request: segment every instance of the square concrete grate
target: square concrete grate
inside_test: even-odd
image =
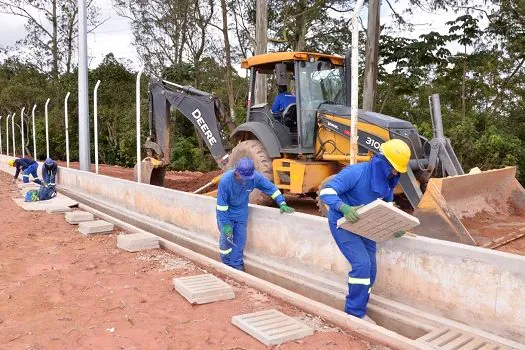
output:
[[[73,224],[78,224],[81,222],[89,221],[93,221],[95,216],[91,213],[83,211],[71,211],[73,212],[69,212],[65,213],[65,219],[68,223]]]
[[[192,304],[202,304],[225,300],[232,299],[236,296],[233,291],[233,288],[223,281],[215,276],[210,274],[205,274],[201,275],[191,276],[186,277],[174,278],[173,283],[176,290]]]
[[[302,323],[274,309],[242,315],[232,316],[232,323],[267,346],[281,344],[287,341],[296,340],[313,334],[314,330]]]
[[[419,220],[415,217],[406,213],[399,209],[381,200],[377,200],[357,210],[360,219],[355,223],[349,223],[344,217],[338,220],[338,226],[344,229],[370,239],[376,242],[382,242],[394,237],[394,233],[403,230],[407,230],[419,225]]]
[[[471,334],[452,328],[443,327],[441,328],[437,328],[433,331],[417,339],[417,341],[436,349],[453,350],[510,350],[510,347],[497,343],[476,335]]]
[[[155,235],[143,232],[138,233],[128,234],[121,234],[117,236],[117,247],[121,249],[125,250],[129,252],[137,252],[143,250],[152,249],[156,249],[160,248],[159,242],[159,238]]]
[[[96,220],[94,221],[90,221],[80,222],[79,225],[79,230],[82,234],[86,235],[95,234],[107,234],[112,232],[115,226],[111,223],[107,222],[103,220]]]

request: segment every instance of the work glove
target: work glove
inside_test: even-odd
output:
[[[227,238],[231,238],[233,233],[233,229],[231,225],[227,224],[226,224],[222,226],[222,232],[225,236]]]
[[[363,206],[364,205],[356,206],[350,206],[346,204],[344,204],[340,206],[339,210],[349,222],[354,223],[355,223],[359,220],[359,216],[357,212],[357,210]]]
[[[285,204],[287,203],[282,203],[280,207],[280,212],[281,214],[286,213],[294,213],[295,211],[295,209]]]
[[[399,238],[406,234],[406,231],[402,230],[394,233],[394,237]]]

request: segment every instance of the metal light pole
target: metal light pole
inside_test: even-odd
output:
[[[33,107],[32,112],[32,121],[33,139],[33,158],[36,162],[37,159],[36,147],[36,143],[35,124],[35,110],[37,106],[36,103]]]
[[[25,156],[25,146],[24,129],[24,113],[25,107],[23,107],[21,111],[21,133],[22,157],[23,159]]]
[[[88,89],[88,75],[87,52],[87,11],[86,0],[78,0],[78,9],[79,13],[78,28],[79,47],[78,50],[78,61],[79,65],[78,74],[78,91],[79,145],[79,154],[80,170],[85,171],[90,171],[90,141],[89,112]]]
[[[64,116],[65,120],[66,146],[66,160],[67,168],[69,168],[69,137],[68,118],[68,99],[70,95],[70,92],[67,92],[67,93],[64,100],[64,105],[65,111]]]
[[[98,155],[98,94],[98,88],[101,82],[102,81],[98,80],[94,89],[94,133],[95,153],[94,152],[95,160],[95,164],[96,174],[99,174]]]
[[[15,127],[14,129],[15,119],[16,113],[13,113],[13,115],[11,119],[12,135],[12,141],[13,153],[13,157],[16,157],[16,148],[15,143],[16,145],[15,134]]]
[[[142,66],[137,74],[136,85],[136,142],[137,164],[137,182],[141,184],[141,142],[140,117],[140,78],[142,74],[143,70]]]
[[[352,36],[351,79],[351,127],[350,150],[350,164],[357,164],[358,144],[358,135],[357,131],[358,113],[358,50],[359,28],[358,19],[364,0],[358,0],[354,10],[352,22],[353,27],[352,30]]]
[[[45,123],[46,141],[46,158],[49,158],[49,141],[48,122],[48,105],[50,101],[50,99],[48,98],[45,104]]]

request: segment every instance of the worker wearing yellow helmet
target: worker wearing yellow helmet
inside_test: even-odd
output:
[[[35,160],[27,158],[18,158],[16,159],[10,159],[8,162],[9,165],[16,168],[13,182],[14,180],[15,182],[18,177],[21,170],[23,173],[23,183],[29,183],[30,174],[34,178],[34,182],[38,184],[42,184],[42,183],[37,174],[38,164]]]
[[[320,192],[320,200],[329,207],[328,216],[329,227],[335,241],[342,253],[351,265],[352,269],[349,273],[348,286],[349,290],[345,305],[345,313],[373,322],[366,314],[367,305],[372,287],[375,281],[377,269],[376,260],[376,242],[341,228],[337,228],[337,221],[343,217],[355,224],[359,219],[357,209],[378,199],[382,199],[387,202],[394,202],[394,188],[398,184],[401,173],[407,172],[411,154],[409,146],[402,140],[394,139],[381,144],[380,153],[376,155],[368,162],[347,166],[332,179]],[[401,237],[405,232],[399,232],[395,235]]]

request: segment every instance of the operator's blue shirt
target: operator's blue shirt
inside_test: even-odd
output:
[[[286,91],[287,92],[280,93],[277,95],[272,106],[271,112],[275,114],[279,113],[281,113],[285,110],[287,106],[293,103],[296,103],[296,96],[291,93]]]
[[[276,186],[256,170],[254,179],[238,181],[235,178],[234,170],[230,170],[223,175],[218,185],[217,202],[217,219],[221,226],[228,224],[232,225],[233,222],[247,222],[248,210],[249,196],[254,189],[258,189],[269,196],[276,201],[279,206],[285,202],[284,197]]]
[[[20,171],[24,171],[30,166],[37,163],[35,160],[26,158],[18,158],[17,160],[16,158],[14,165],[16,169],[16,171],[14,177],[15,179],[18,178]]]
[[[343,215],[339,210],[342,204],[346,204],[351,206],[366,205],[378,199],[382,199],[387,202],[392,202],[394,195],[394,189],[399,181],[400,175],[394,176],[390,176],[393,168],[383,155],[375,155],[371,161],[347,166],[330,181],[325,186],[320,192],[320,198],[322,202],[329,206],[328,219],[332,222],[337,222]]]

